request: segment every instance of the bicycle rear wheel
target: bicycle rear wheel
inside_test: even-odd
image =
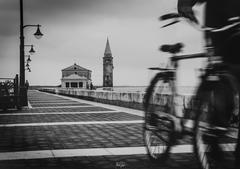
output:
[[[223,74],[218,76],[218,80],[213,82],[207,81],[203,82],[198,92],[197,96],[199,105],[196,111],[196,116],[194,129],[195,133],[194,142],[194,149],[198,160],[202,169],[225,169],[240,168],[237,164],[239,160],[239,151],[236,149],[239,149],[239,86],[237,81],[232,75],[228,74]]]
[[[144,140],[148,154],[150,158],[153,162],[157,162],[163,165],[169,155],[169,152],[172,145],[174,133],[174,126],[173,122],[171,118],[168,114],[172,111],[173,106],[172,105],[172,92],[170,84],[170,80],[167,80],[167,76],[165,77],[162,73],[158,73],[152,80],[148,88],[144,99],[145,121],[143,128],[143,132]]]

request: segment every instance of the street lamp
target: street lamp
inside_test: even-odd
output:
[[[29,52],[32,56],[35,52],[34,47],[33,49],[33,45],[24,45],[24,47],[31,47],[29,51]]]
[[[25,63],[26,63],[25,68],[25,70],[28,70],[28,72],[32,72],[31,71],[29,63],[31,61],[30,56],[31,55],[28,55],[24,57],[28,57],[28,58]]]
[[[35,34],[34,34],[37,39],[41,38],[43,35],[40,30],[40,25],[24,25],[23,12],[23,0],[19,0],[20,4],[20,91],[19,96],[20,94],[21,100],[20,105],[23,106],[27,106],[27,89],[25,85],[25,60],[24,43],[24,28],[29,27],[37,27],[37,30]]]
[[[32,61],[30,57],[30,55],[25,55],[25,57],[28,57],[27,61],[28,63]]]
[[[40,39],[43,35],[40,30],[41,25],[37,24],[38,25],[25,25],[24,24],[23,29],[27,27],[37,27],[37,29],[35,33],[32,35],[34,35],[36,39]]]
[[[25,70],[28,70],[28,72],[31,72],[31,70],[29,66],[28,67],[27,66]]]
[[[34,34],[34,35],[36,39],[40,39],[43,35],[41,32],[39,27],[42,25],[37,25],[37,30]]]

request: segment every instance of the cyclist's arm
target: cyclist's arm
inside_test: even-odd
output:
[[[193,6],[197,3],[201,3],[206,1],[208,0],[178,0],[178,4],[177,5],[179,14],[182,15],[182,16],[187,18],[196,23],[198,23],[197,18],[196,18],[192,9]]]

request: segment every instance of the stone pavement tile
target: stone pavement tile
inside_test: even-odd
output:
[[[38,93],[35,95],[29,94],[28,97],[29,101],[35,102],[36,101],[44,101],[48,100],[53,101],[51,100],[66,101],[70,99],[63,98],[56,95],[49,95],[45,93]]]
[[[3,169],[65,169],[62,165],[61,167],[61,162],[60,160],[56,158],[57,159],[40,159],[34,160],[36,159],[28,160],[22,160],[4,161],[0,161],[0,168]]]
[[[69,100],[67,99],[55,96],[45,95],[43,96],[45,97],[29,97],[27,98],[31,101],[39,101],[54,100],[58,100],[61,101],[59,100],[65,101]]]
[[[27,127],[10,127],[8,128],[0,127],[0,152],[7,152],[24,151],[37,150],[60,149],[68,149],[91,148],[103,148],[118,147],[139,146],[143,146],[142,131],[142,124],[95,124],[93,125],[80,125],[58,126],[43,126],[39,127],[35,126]],[[128,138],[132,135],[131,139]]]
[[[35,92],[33,95],[33,92],[29,92],[29,96],[28,97],[29,101],[33,108],[36,107],[52,107],[67,106],[84,105],[88,105],[85,103],[81,103],[67,99],[62,98],[56,95],[55,96],[46,94],[47,93],[43,93]]]
[[[35,103],[30,105],[34,108],[40,107],[38,108],[43,107],[54,107],[69,106],[81,106],[88,105],[90,104],[83,103],[79,103],[75,102],[77,103],[73,103],[69,102],[71,103],[64,103],[58,104],[59,103],[44,104],[41,103],[40,105],[39,103],[37,104],[36,105]]]
[[[46,95],[45,97],[37,97],[39,98],[33,97],[35,98],[28,97],[28,100],[31,102],[35,102],[50,101],[61,101],[59,102],[64,101],[69,101],[69,99],[61,98],[59,97]]]
[[[50,104],[53,103],[51,104],[57,103],[57,104],[72,103],[78,103],[80,102],[73,101],[69,99],[50,99],[44,98],[46,99],[31,100],[29,99],[27,100],[31,103],[29,104]]]
[[[137,116],[122,112],[118,112],[114,113],[95,113],[89,114],[85,113],[81,114],[45,114],[37,115],[39,114],[34,115],[30,115],[12,116],[2,116],[0,119],[0,124],[9,124],[28,123],[38,123],[57,122],[73,122],[96,121],[119,121],[138,120],[142,120],[142,117]]]
[[[18,110],[12,109],[14,110],[8,110],[1,113],[41,113],[58,112],[85,112],[90,111],[88,112],[93,111],[108,111],[113,109],[110,109],[102,107],[94,107],[90,106],[92,107],[74,107],[66,108],[68,107],[64,108],[51,108],[53,107],[49,108],[38,108],[30,109]]]
[[[81,103],[76,101],[70,100],[65,100],[61,101],[57,100],[50,100],[36,101],[29,100],[29,101],[32,105],[37,104],[46,104],[44,105],[49,104],[59,104],[72,103],[72,104],[77,103]]]
[[[108,156],[86,157],[80,157],[62,158],[48,159],[26,160],[14,160],[9,162],[7,161],[0,161],[0,168],[9,169],[27,169],[31,168],[38,169],[53,169],[57,168],[62,169],[160,169],[158,168],[165,169],[197,169],[198,167],[195,157],[191,154],[178,154],[174,155],[168,160],[167,165],[162,165],[156,164],[151,162],[146,155],[140,155],[118,156]]]
[[[184,168],[192,169],[196,169],[198,168],[197,163],[193,154],[179,154],[175,155],[175,154],[171,156],[171,158],[167,161],[166,165],[162,165],[155,163],[151,162],[148,158],[147,155],[137,155],[121,156],[121,158],[118,157],[120,156],[111,157],[115,160],[112,162],[115,162],[115,168],[117,168],[117,166],[125,166],[125,169],[153,169],[157,168],[166,169],[186,169]],[[183,160],[183,159],[188,159],[184,161]]]
[[[81,125],[59,126],[43,126],[39,127],[35,126],[27,127],[20,127],[0,128],[0,152],[5,152],[26,151],[37,150],[60,149],[102,148],[125,147],[137,147],[144,146],[142,134],[142,124],[96,124],[92,125]]]

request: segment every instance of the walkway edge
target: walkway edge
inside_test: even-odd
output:
[[[116,148],[99,148],[79,149],[67,149],[51,150],[33,151],[29,151],[9,152],[4,152],[0,153],[0,161],[5,160],[13,160],[30,159],[34,159],[53,158],[74,157],[95,156],[109,156],[130,155],[136,155],[140,154],[144,155],[147,154],[146,149],[145,147],[120,147]],[[175,153],[192,153],[192,145],[179,145],[181,146],[176,146],[174,147],[172,152]]]

